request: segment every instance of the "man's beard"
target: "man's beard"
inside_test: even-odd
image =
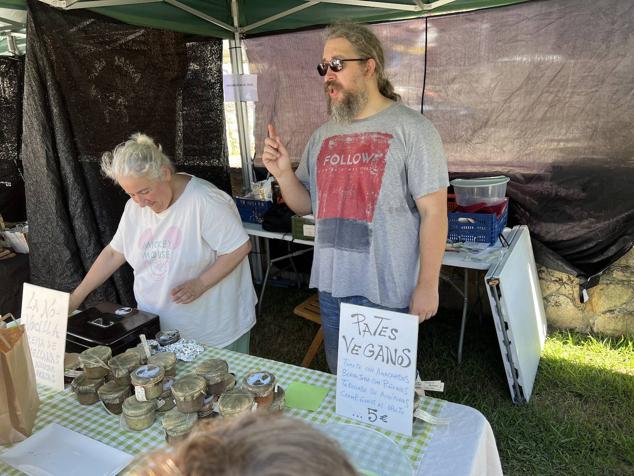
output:
[[[325,84],[325,90],[328,106],[328,112],[334,121],[340,123],[350,123],[361,111],[367,103],[368,97],[367,90],[363,89],[356,91],[348,91],[343,89],[340,84],[334,81]],[[329,93],[331,87],[342,94],[342,101],[333,100]]]

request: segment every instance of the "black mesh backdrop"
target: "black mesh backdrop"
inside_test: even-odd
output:
[[[0,213],[7,222],[24,221],[26,217],[26,207],[24,187],[24,182],[21,175],[21,164],[19,158],[22,124],[22,92],[24,63],[22,58],[0,58]]]
[[[225,129],[224,104],[222,74],[222,40],[205,40],[186,43],[188,65],[183,89],[178,101],[176,160],[177,168],[208,180],[231,195],[231,190]]]
[[[77,285],[100,251],[110,240],[116,229],[127,197],[117,186],[101,176],[98,165],[102,154],[138,130],[153,137],[176,162],[177,169],[192,172],[227,189],[228,179],[223,112],[220,41],[187,44],[183,34],[133,27],[87,12],[63,12],[30,0],[24,94],[22,159],[24,163],[31,248],[32,282],[57,289],[70,290]],[[133,304],[130,268],[124,268],[89,298],[88,304],[104,300]]]

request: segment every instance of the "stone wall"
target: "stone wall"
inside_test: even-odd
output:
[[[570,275],[552,270],[538,265],[538,270],[545,309],[549,325],[559,328],[570,329],[613,336],[628,335],[634,335],[634,249],[629,252],[604,272],[598,285],[589,290],[590,300],[582,304],[579,299],[578,279]]]
[[[549,326],[562,329],[568,329],[611,336],[634,335],[634,250],[632,250],[604,272],[598,285],[589,290],[590,300],[582,304],[579,299],[579,281],[576,277],[537,265],[546,316]],[[471,270],[469,292],[470,308],[477,312],[476,304],[478,291],[482,300],[482,308],[485,314],[490,315],[490,309],[483,283],[485,272],[478,272]],[[440,306],[458,312],[462,306],[462,297],[444,281],[440,281]],[[462,269],[444,266],[442,272],[462,289],[464,281]]]

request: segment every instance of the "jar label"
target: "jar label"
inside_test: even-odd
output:
[[[139,386],[135,386],[135,396],[138,401],[148,401],[146,397],[145,391],[144,387]]]
[[[166,402],[167,401],[161,398],[157,398],[156,402],[156,406],[157,410],[161,408],[161,407],[165,405]]]

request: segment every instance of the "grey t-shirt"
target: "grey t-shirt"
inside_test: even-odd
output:
[[[379,305],[398,308],[407,307],[417,280],[419,261],[419,231],[420,219],[414,200],[448,186],[448,171],[440,137],[433,125],[421,114],[399,103],[395,104],[369,118],[346,124],[329,121],[314,132],[306,147],[296,175],[310,192],[316,223],[315,250],[310,285],[338,297],[360,295]]]

